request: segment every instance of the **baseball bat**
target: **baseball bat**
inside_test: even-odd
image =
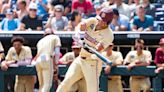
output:
[[[104,56],[102,55],[97,51],[93,48],[85,44],[84,47],[88,48],[91,52],[92,52],[105,63],[111,66],[112,66],[112,62]]]

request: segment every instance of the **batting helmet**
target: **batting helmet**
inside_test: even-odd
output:
[[[107,22],[108,24],[111,23],[111,22],[113,18],[114,12],[113,14],[113,9],[112,9],[108,7],[104,7],[106,8],[102,8],[100,12],[99,18],[101,18],[101,20]]]

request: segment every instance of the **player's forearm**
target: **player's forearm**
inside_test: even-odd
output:
[[[56,46],[53,54],[54,57],[55,55],[55,62],[58,62],[60,58],[60,47],[58,46],[57,48]]]
[[[32,59],[28,58],[30,59],[21,60],[16,62],[16,64],[18,64],[20,66],[30,65]]]
[[[147,62],[143,62],[135,65],[136,66],[147,66],[151,64]]]

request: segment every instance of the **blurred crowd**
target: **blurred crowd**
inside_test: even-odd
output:
[[[153,1],[147,0],[0,0],[0,30],[3,31],[31,31],[35,30],[39,31],[43,30],[64,31],[72,31],[76,30],[76,26],[82,21],[85,21],[86,18],[93,17],[99,14],[100,10],[105,7],[113,8],[114,13],[114,17],[111,24],[109,25],[112,30],[115,31],[163,31],[164,29],[163,27],[164,23],[164,9],[163,0],[157,0]]]

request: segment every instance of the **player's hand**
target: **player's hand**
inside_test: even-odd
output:
[[[135,63],[132,63],[128,65],[127,68],[129,70],[131,70],[134,66],[135,68]]]
[[[70,60],[65,64],[68,66],[70,66],[72,62],[72,60]]]
[[[160,67],[156,69],[155,72],[156,73],[160,73],[161,70],[164,70],[164,67]]]
[[[104,49],[103,45],[101,44],[103,43],[98,43],[96,46],[97,51],[100,51]]]
[[[109,74],[111,70],[111,67],[107,65],[104,70],[105,72],[105,74]]]
[[[141,28],[138,28],[137,32],[138,30],[140,32],[144,30],[141,26]]]
[[[138,60],[137,61],[136,59],[135,64],[141,64],[142,62]]]
[[[80,25],[80,29],[81,31],[85,31],[87,26],[86,27],[86,23],[81,23]]]
[[[3,71],[7,71],[7,70],[9,66],[6,62],[7,61],[3,61],[1,64],[1,68]]]

